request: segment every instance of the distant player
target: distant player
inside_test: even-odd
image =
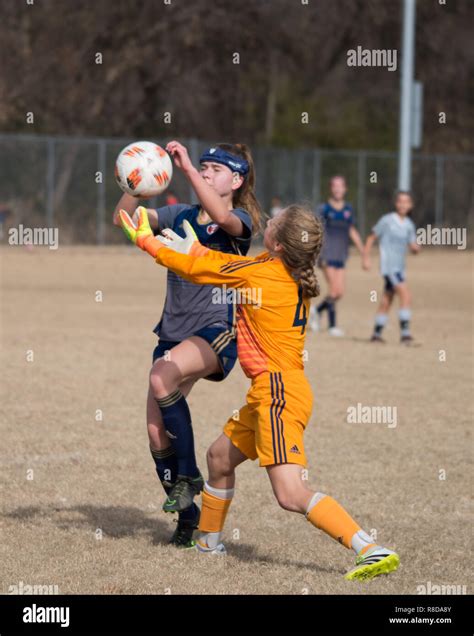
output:
[[[179,512],[178,525],[171,542],[178,547],[189,547],[192,543],[192,535],[199,519],[199,509],[192,500],[201,490],[204,482],[196,461],[191,415],[186,398],[196,381],[201,378],[219,382],[226,378],[232,369],[237,358],[235,316],[234,303],[214,303],[212,286],[192,283],[169,270],[167,278],[167,292],[162,316],[154,331],[159,337],[159,344],[154,348],[147,403],[147,425],[150,449],[159,478],[167,495],[163,508],[167,512]],[[184,220],[191,224],[202,243],[213,250],[246,255],[251,242],[252,228],[258,227],[260,220],[260,209],[254,194],[255,176],[250,150],[244,145],[218,144],[204,152],[196,169],[191,162],[186,148],[173,140],[166,147],[178,168],[182,170],[196,193],[199,204],[178,204],[147,210],[150,225],[156,233],[168,227],[181,234]],[[131,213],[136,209],[137,199],[125,194],[119,202],[114,213],[114,223],[119,225],[118,212],[122,207]]]
[[[399,311],[399,320],[402,343],[408,344],[413,340],[410,329],[411,311],[411,296],[405,278],[405,260],[408,246],[414,254],[419,253],[420,247],[416,242],[416,229],[414,223],[408,216],[414,206],[411,192],[399,191],[395,199],[395,211],[382,216],[373,228],[366,241],[363,260],[364,268],[369,269],[371,265],[370,260],[370,252],[375,240],[378,239],[380,248],[380,268],[384,281],[384,292],[375,317],[374,331],[371,338],[371,342],[383,342],[382,333],[388,321],[388,313],[392,304],[395,294],[399,297],[400,306]]]
[[[129,239],[153,256],[157,263],[164,265],[184,278],[199,284],[224,285],[242,290],[261,289],[261,302],[241,302],[238,306],[238,350],[240,363],[251,384],[246,400],[237,417],[230,417],[221,435],[211,446],[208,452],[209,477],[203,491],[203,506],[196,548],[202,553],[225,554],[221,538],[226,516],[234,494],[235,468],[247,459],[259,459],[261,466],[265,467],[278,503],[286,510],[304,515],[311,524],[356,553],[356,567],[346,574],[346,578],[363,580],[395,570],[400,562],[397,554],[376,544],[339,503],[326,494],[309,490],[302,479],[302,469],[306,464],[304,433],[312,411],[313,393],[304,372],[303,358],[306,324],[311,299],[320,293],[314,267],[321,248],[323,231],[321,223],[310,210],[297,205],[290,205],[276,217],[268,220],[264,235],[265,251],[256,257],[242,257],[210,250],[199,243],[191,227],[185,224],[186,239],[163,232],[169,239],[153,237],[144,208],[136,226],[125,212],[120,212],[122,226]]]
[[[278,196],[274,196],[271,200],[270,217],[272,218],[278,215],[283,209],[281,200]]]
[[[327,311],[328,315],[329,335],[337,337],[343,336],[344,332],[336,325],[336,304],[343,296],[345,289],[345,267],[347,259],[350,240],[354,243],[362,256],[363,250],[363,244],[359,234],[354,224],[354,212],[352,206],[344,200],[347,190],[346,180],[343,176],[337,175],[330,179],[330,196],[328,201],[320,206],[317,212],[324,224],[325,230],[325,235],[320,259],[320,263],[328,285],[328,293],[325,299],[316,307],[312,306],[310,312],[310,328],[314,331],[318,330],[322,313]]]
[[[11,214],[11,210],[10,209],[6,204],[1,204],[0,202],[0,241],[3,240],[4,236],[4,226],[7,219]]]

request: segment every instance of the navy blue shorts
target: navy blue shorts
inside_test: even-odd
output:
[[[321,260],[319,264],[320,267],[331,267],[337,269],[344,269],[345,267],[345,261],[337,260]]]
[[[237,359],[237,347],[235,330],[233,331],[226,325],[217,325],[203,328],[191,335],[200,337],[207,341],[216,354],[221,368],[220,372],[205,377],[210,381],[221,381],[225,379],[234,366]],[[159,358],[163,357],[166,351],[170,350],[181,341],[168,341],[160,338],[158,343],[153,352],[153,363]]]
[[[393,292],[396,285],[397,285],[405,281],[404,274],[400,272],[394,272],[384,276],[385,285],[384,290],[386,292]]]

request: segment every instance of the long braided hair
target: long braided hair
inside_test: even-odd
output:
[[[291,272],[293,276],[302,286],[303,296],[309,298],[319,296],[320,289],[315,270],[315,266],[322,246],[323,234],[323,225],[307,205],[291,204],[279,215],[274,238],[282,245],[282,251],[279,256],[285,265]]]

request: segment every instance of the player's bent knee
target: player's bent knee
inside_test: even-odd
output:
[[[300,508],[296,501],[294,496],[289,492],[285,491],[276,493],[276,496],[279,506],[285,510],[293,512],[299,512]]]
[[[208,450],[206,455],[208,467],[210,472],[214,474],[218,474],[222,476],[229,476],[233,474],[234,468],[231,464],[229,458],[219,449],[217,445],[213,444]]]
[[[150,372],[149,380],[150,386],[152,391],[155,396],[160,395],[165,395],[170,389],[171,384],[176,380],[170,376],[170,368],[164,369],[162,364],[158,363],[153,366]]]

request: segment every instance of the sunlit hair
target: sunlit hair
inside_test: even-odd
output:
[[[244,159],[249,163],[249,171],[242,184],[237,190],[233,191],[233,206],[245,209],[249,214],[252,220],[253,234],[256,234],[262,230],[262,211],[255,194],[255,185],[256,177],[254,164],[250,148],[244,144],[217,143],[216,146],[234,155]]]
[[[279,255],[284,264],[291,272],[295,280],[299,281],[302,287],[303,295],[307,298],[319,296],[320,290],[315,270],[315,266],[320,253],[323,237],[323,225],[310,208],[305,205],[293,204],[284,209],[277,218],[274,239],[282,245],[282,251]]]

